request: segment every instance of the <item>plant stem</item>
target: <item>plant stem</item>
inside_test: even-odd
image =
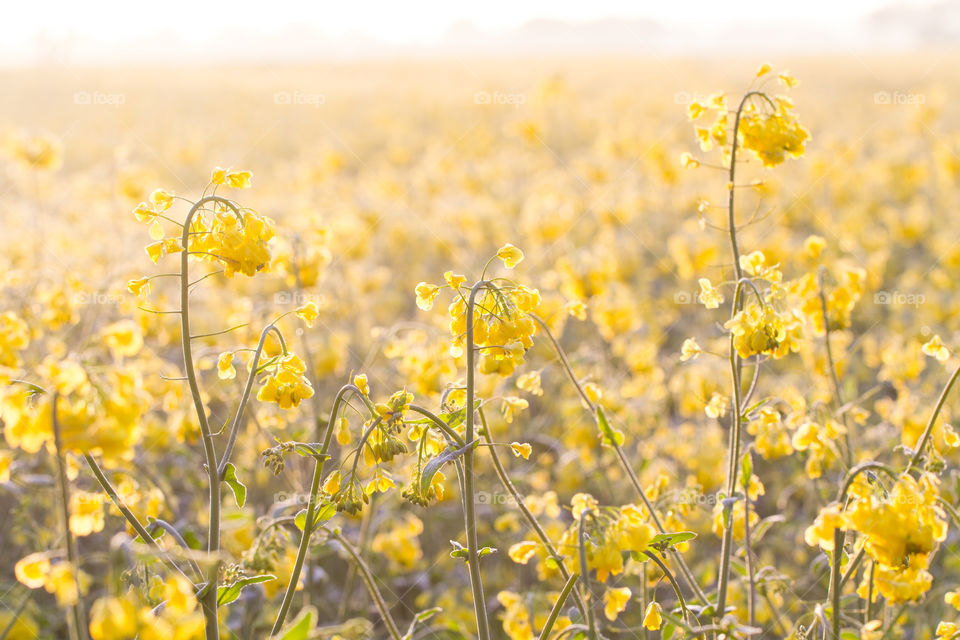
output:
[[[471,446],[463,456],[464,484],[463,500],[468,556],[468,562],[475,612],[480,640],[490,640],[486,609],[480,572],[477,534],[476,525],[474,477],[474,450]],[[476,354],[474,342],[474,320],[473,316],[477,293],[489,283],[481,279],[471,290],[466,309],[466,352],[467,366],[465,419],[466,423],[465,442],[472,443],[475,438],[475,364]]]
[[[832,556],[831,576],[829,586],[829,594],[831,603],[832,623],[832,640],[840,640],[841,618],[840,597],[842,588],[840,584],[841,576],[840,566],[842,559],[843,548],[845,533],[841,530],[837,528],[834,532],[834,548]]]
[[[298,556],[285,592],[283,600],[272,630],[271,636],[275,635],[282,627],[291,605],[307,551],[312,530],[309,524],[313,522],[313,514],[325,463],[332,438],[334,427],[346,394],[351,391],[359,393],[357,387],[351,384],[346,384],[338,391],[329,417],[326,431],[320,451],[316,458],[305,525],[298,550]]]
[[[172,568],[181,574],[184,578],[189,579],[180,567],[175,563],[167,552],[156,541],[122,500],[114,487],[96,461],[89,453],[85,453],[84,458],[102,489],[107,493],[114,505],[121,513],[131,527],[145,543],[150,546],[157,552],[158,556],[165,560]]]
[[[562,367],[587,408],[595,418],[596,406],[589,398],[576,376],[563,349],[544,320],[531,312],[530,316],[543,330],[561,361]],[[639,481],[620,445],[614,440],[610,443],[616,453],[620,464],[630,479],[633,487],[643,502],[658,533],[663,534],[667,532],[657,515],[653,505]],[[671,552],[686,582],[701,603],[707,604],[708,600],[689,567],[676,549],[671,548]]]
[[[563,588],[560,593],[557,600],[551,610],[547,620],[538,637],[538,640],[547,640],[568,596],[573,591],[575,594],[574,587],[579,577],[577,574],[570,574],[565,583]]]
[[[829,370],[833,386],[835,407],[838,411],[843,405],[842,392],[833,357],[830,336],[830,329],[824,283],[824,268],[821,267],[818,275],[819,283],[819,295],[821,302],[822,318],[825,334],[824,338]],[[853,454],[848,429],[847,413],[843,412],[841,416],[844,426],[844,438],[847,466],[853,466]]]
[[[755,627],[756,619],[756,583],[755,570],[752,555],[750,520],[750,500],[749,495],[745,495],[745,517],[744,540],[745,560],[748,582],[748,624]]]
[[[575,576],[565,567],[564,559],[558,552],[536,518],[526,505],[522,496],[510,479],[503,466],[495,447],[488,447],[495,470],[504,488],[513,498],[521,512],[542,543],[556,563],[563,578],[568,581]],[[493,443],[483,410],[479,408],[478,412],[484,429],[484,436],[488,443]],[[586,618],[586,606],[580,596],[579,592],[574,591],[574,596],[581,612]]]
[[[54,392],[52,398],[52,427],[57,467],[57,479],[60,496],[62,523],[64,531],[67,556],[77,594],[76,602],[71,606],[71,617],[68,624],[68,628],[71,638],[78,640],[87,640],[87,631],[83,607],[83,594],[81,590],[79,577],[80,569],[75,539],[70,528],[70,492],[61,438],[58,414],[58,406],[59,392]]]
[[[927,444],[932,434],[933,428],[945,402],[946,398],[960,374],[960,365],[954,371],[942,391],[933,412],[917,445],[916,450],[907,467],[905,473],[909,473],[914,466],[918,463]]]
[[[309,546],[309,541],[314,528],[314,516],[323,470],[323,458],[316,458],[308,504],[296,560],[292,571],[288,588],[285,593],[277,619],[271,632],[271,637],[279,632],[288,613],[292,602]]]
[[[590,585],[590,581],[585,548],[585,523],[587,512],[585,511],[579,515],[578,536],[578,551],[581,574],[583,578],[582,583],[584,590],[584,599],[587,604],[587,618],[589,633],[588,637],[592,640],[597,640],[597,635],[593,609],[593,600]]]
[[[186,216],[181,237],[180,296],[181,340],[185,372],[200,427],[209,487],[209,520],[207,550],[209,554],[217,554],[220,546],[221,481],[216,454],[193,360],[189,314],[189,244],[192,219],[203,206],[212,202],[231,208],[238,217],[243,217],[233,202],[219,196],[206,196],[197,201]],[[214,562],[207,576],[207,583],[199,599],[205,619],[205,640],[219,640],[219,629],[217,603],[217,586],[220,563]]]
[[[347,550],[359,571],[367,587],[368,592],[374,602],[392,640],[401,640],[401,635],[383,598],[376,585],[374,576],[356,548],[341,535],[335,531],[322,527]]]
[[[267,336],[272,330],[279,335],[279,329],[272,323],[262,330],[257,347],[254,352],[250,367],[251,367],[238,407],[231,425],[227,442],[217,469],[221,482],[225,476],[226,468],[232,454],[237,438],[241,420],[252,390],[253,383],[256,377],[259,361],[262,354]]]

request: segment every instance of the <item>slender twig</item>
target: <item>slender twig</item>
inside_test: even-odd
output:
[[[209,506],[207,552],[213,554],[220,550],[221,479],[211,431],[193,360],[191,337],[189,298],[190,289],[189,272],[189,258],[194,252],[189,251],[190,230],[193,217],[208,203],[216,203],[231,209],[239,219],[243,216],[233,201],[213,195],[202,198],[193,204],[185,219],[181,238],[180,293],[181,345],[183,355],[184,367],[200,428],[209,487]],[[219,640],[218,606],[217,602],[218,564],[214,563],[208,572],[206,587],[199,598],[205,621],[205,640]]]
[[[474,451],[472,446],[464,454],[462,458],[464,473],[464,493],[462,497],[464,508],[465,525],[467,541],[468,563],[475,613],[480,640],[490,640],[490,636],[480,571],[475,506],[475,492]],[[481,280],[475,284],[471,290],[465,311],[466,315],[466,408],[466,421],[465,442],[472,443],[475,438],[475,367],[476,353],[474,347],[474,321],[473,314],[478,292],[489,284],[486,280]]]
[[[97,462],[90,454],[86,453],[84,458],[101,487],[132,528],[144,542],[148,545],[175,570],[188,580],[189,578],[164,549],[154,539],[132,511],[125,504]]]
[[[530,313],[529,315],[543,330],[560,360],[565,373],[580,396],[587,411],[595,415],[596,407],[586,393],[573,371],[565,352],[549,328],[545,321],[536,314]],[[658,516],[652,502],[647,495],[621,447],[614,439],[610,443],[618,457],[618,461],[630,479],[634,489],[644,504],[655,527],[660,534],[668,533]],[[686,562],[676,549],[671,548],[671,554],[676,561],[681,573],[688,585],[701,603],[706,605],[709,601]]]
[[[70,527],[70,492],[62,443],[58,414],[58,406],[59,392],[55,391],[51,397],[52,407],[52,428],[57,468],[57,480],[60,496],[62,522],[64,530],[66,551],[71,573],[77,593],[76,602],[70,606],[71,616],[68,628],[71,638],[78,640],[87,640],[87,630],[83,608],[83,593],[80,587],[80,570],[76,542]]]
[[[574,588],[579,577],[577,574],[570,574],[565,583],[539,635],[537,640],[547,640],[552,629],[562,610],[564,604],[568,596],[571,592],[575,593]]]
[[[279,329],[272,323],[262,330],[257,347],[254,353],[250,366],[250,371],[243,392],[230,428],[228,439],[217,470],[221,481],[225,477],[227,464],[229,463],[238,434],[241,421],[245,408],[248,403],[252,388],[258,369],[259,361],[263,351],[267,337],[272,332],[276,332],[279,336]]]
[[[593,599],[590,586],[590,581],[585,546],[585,523],[588,511],[584,510],[579,516],[578,533],[578,553],[581,575],[583,578],[581,582],[584,590],[583,598],[587,604],[586,610],[589,635],[590,640],[597,640],[597,634],[595,620],[593,610]]]
[[[305,527],[302,533],[296,562],[293,568],[281,606],[271,632],[271,636],[276,634],[282,627],[291,605],[299,579],[308,547],[312,527],[308,525],[312,523],[313,509],[319,489],[320,480],[331,442],[334,428],[347,393],[351,392],[360,393],[356,386],[349,384],[341,387],[336,396],[328,421],[326,430],[321,448],[316,458],[313,480]]]
[[[559,571],[564,579],[569,581],[574,575],[566,567],[563,556],[560,555],[537,519],[526,505],[523,497],[510,479],[494,447],[488,447],[489,452],[496,472],[505,490],[509,493],[550,556],[556,563]],[[488,443],[492,441],[483,410],[478,411],[484,430],[484,436]],[[586,618],[586,605],[581,598],[578,591],[574,591],[574,596],[581,612]]]
[[[358,550],[337,531],[321,526],[330,536],[338,541],[346,550],[352,558],[364,581],[369,594],[373,600],[392,640],[401,640],[401,635],[396,624],[382,595],[376,585],[375,579],[370,569],[362,558]]]
[[[938,418],[947,397],[957,379],[960,374],[960,365],[954,371],[942,391],[939,397],[936,405],[917,445],[915,452],[906,469],[906,473],[909,473],[913,467],[917,465],[930,438],[937,418]]]

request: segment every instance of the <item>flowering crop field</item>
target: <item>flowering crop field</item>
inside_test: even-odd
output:
[[[6,99],[0,105],[0,511],[0,640],[422,639],[815,638],[876,640],[960,637],[960,432],[957,396],[960,229],[951,221],[960,204],[960,73],[951,57],[837,57],[758,64],[757,60],[606,59],[352,63],[328,66],[1,72]]]

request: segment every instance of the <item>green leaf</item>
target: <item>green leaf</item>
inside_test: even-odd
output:
[[[602,408],[598,405],[596,410],[598,426],[602,435],[602,440],[603,444],[610,445],[614,443],[618,446],[623,444],[624,440],[623,433],[612,428],[609,423]]]
[[[315,530],[319,525],[331,519],[336,513],[336,504],[329,502],[316,507],[314,515],[314,521],[310,532]],[[297,528],[303,531],[306,521],[307,509],[302,509],[296,514],[294,522]]]
[[[427,609],[416,613],[406,633],[401,638],[401,640],[411,640],[418,625],[428,620],[438,613],[442,611],[442,609],[438,607]]]
[[[308,640],[316,625],[316,609],[311,606],[307,606],[300,611],[296,618],[280,631],[279,640]]]
[[[217,594],[217,600],[218,606],[229,604],[236,600],[246,586],[270,581],[276,579],[275,575],[265,574],[261,575],[240,578],[232,584],[218,587]]]
[[[697,537],[697,533],[686,531],[681,532],[676,532],[660,534],[654,537],[648,544],[646,550],[653,552],[658,552],[662,555],[672,546],[691,540]],[[647,558],[641,554],[633,553],[636,560],[644,560]]]
[[[478,557],[481,558],[496,553],[498,549],[485,546],[478,551]]]
[[[443,465],[461,456],[476,446],[480,439],[477,439],[461,448],[448,448],[430,460],[424,465],[421,473],[420,484],[421,492],[426,492],[429,488],[433,478]]]
[[[449,555],[453,558],[459,558],[468,559],[468,549],[456,541],[450,540],[453,550]]]
[[[238,507],[243,507],[245,503],[246,493],[246,486],[237,478],[236,471],[236,467],[231,463],[227,463],[225,470],[224,481],[229,485],[234,495]]]

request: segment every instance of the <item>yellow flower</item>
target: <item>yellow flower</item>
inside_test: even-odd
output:
[[[292,352],[279,357],[258,393],[257,398],[261,401],[277,403],[281,409],[288,409],[298,406],[300,402],[313,396],[314,390],[309,380],[303,375],[306,367],[302,360]]]
[[[811,546],[819,545],[825,552],[832,552],[834,548],[834,534],[837,529],[843,528],[844,519],[841,510],[841,506],[837,503],[832,503],[820,511],[814,523],[805,530],[804,537],[806,543]]]
[[[757,78],[764,76],[772,70],[772,66],[767,63],[763,63],[756,73]]]
[[[137,354],[143,345],[143,340],[141,331],[138,325],[131,321],[120,321],[110,325],[103,330],[102,335],[106,344],[116,356],[132,356]]]
[[[945,603],[951,606],[955,609],[960,610],[960,591],[953,590],[955,591],[950,591],[945,594],[944,599]]]
[[[662,625],[661,606],[655,601],[650,603],[647,607],[644,618],[642,623],[645,629],[655,631],[660,629]]]
[[[497,257],[501,259],[507,268],[512,269],[524,259],[524,254],[520,249],[508,243],[501,247],[497,252]]]
[[[686,361],[697,358],[702,352],[700,345],[697,342],[695,338],[687,338],[684,342],[681,349],[681,354],[680,361]]]
[[[234,367],[233,362],[234,352],[224,352],[219,355],[217,363],[218,378],[222,380],[234,379],[236,375],[236,370]]]
[[[699,167],[700,164],[698,160],[694,158],[690,152],[682,152],[680,159],[680,163],[683,168],[687,168],[691,169]]]
[[[415,290],[416,296],[416,303],[419,308],[423,310],[430,310],[432,307],[435,299],[439,293],[440,287],[424,282],[422,282],[417,285]]]
[[[928,342],[922,345],[922,352],[926,355],[936,358],[940,362],[946,362],[950,357],[950,352],[947,347],[943,344],[939,335],[935,334]]]
[[[592,495],[585,493],[576,493],[571,500],[571,512],[575,520],[580,520],[583,513],[587,512],[598,513],[598,501]]]
[[[826,241],[823,237],[816,235],[810,235],[805,241],[803,251],[805,257],[811,260],[814,260],[818,258],[826,246]]]
[[[155,211],[159,213],[167,210],[173,205],[174,195],[163,189],[156,189],[150,194],[149,199]]]
[[[127,289],[135,295],[139,296],[148,294],[150,290],[150,280],[147,276],[143,278],[129,280],[127,284]]]
[[[707,416],[714,419],[719,418],[725,414],[729,405],[729,402],[726,396],[715,392],[712,395],[709,401],[705,407],[705,412]]]
[[[527,409],[529,405],[528,401],[522,398],[511,396],[504,398],[501,410],[507,423],[513,423],[514,413]]]
[[[619,613],[625,610],[627,604],[632,594],[631,589],[627,587],[621,588],[611,588],[606,590],[603,597],[604,607],[604,614],[608,620],[613,621],[617,619]]]
[[[43,587],[51,568],[48,554],[44,552],[37,552],[29,555],[23,558],[16,563],[14,569],[17,580],[26,587],[33,589]]]
[[[197,603],[192,586],[182,575],[173,575],[164,582],[163,587],[163,597],[166,603],[164,614],[171,614],[179,619],[192,613],[197,608]]]
[[[466,276],[460,275],[448,270],[444,274],[444,278],[450,288],[456,291],[462,287],[466,281]]]
[[[586,320],[587,316],[587,306],[583,301],[578,299],[579,300],[573,300],[566,303],[565,308],[568,314],[582,321]]]
[[[229,187],[246,189],[251,187],[252,172],[245,170],[243,171],[228,171],[225,177],[226,183]]]
[[[105,521],[102,496],[98,493],[76,492],[71,495],[69,525],[72,532],[77,536],[86,536],[103,530]]]
[[[791,75],[786,71],[782,71],[778,76],[778,80],[784,88],[793,88],[799,84],[798,80]]]
[[[323,485],[323,491],[329,495],[334,495],[339,491],[341,484],[341,474],[339,470],[336,470],[328,476]]]
[[[129,597],[109,597],[98,599],[94,604],[90,613],[89,629],[92,640],[126,640],[135,637],[139,629],[137,607]]]
[[[512,442],[510,446],[515,456],[520,457],[524,459],[528,459],[532,452],[532,446],[528,443]]]
[[[714,309],[718,308],[720,304],[724,302],[724,297],[722,293],[713,287],[709,279],[701,277],[698,281],[701,291],[699,298],[707,309]]]
[[[532,541],[523,541],[512,545],[508,551],[508,555],[512,561],[518,564],[524,565],[528,564],[529,560],[535,555],[539,547],[539,543]]]
[[[361,394],[365,396],[369,396],[370,391],[366,374],[357,374],[353,380],[353,384],[360,390]]]
[[[226,182],[226,178],[227,170],[220,167],[215,167],[212,172],[210,180],[212,184],[217,185],[222,185]]]
[[[541,377],[540,372],[535,371],[523,374],[517,378],[516,387],[535,396],[539,396],[543,395],[543,390],[541,384]]]
[[[319,312],[317,304],[311,300],[296,310],[296,315],[301,318],[308,327],[312,328],[315,321],[319,317]]]

